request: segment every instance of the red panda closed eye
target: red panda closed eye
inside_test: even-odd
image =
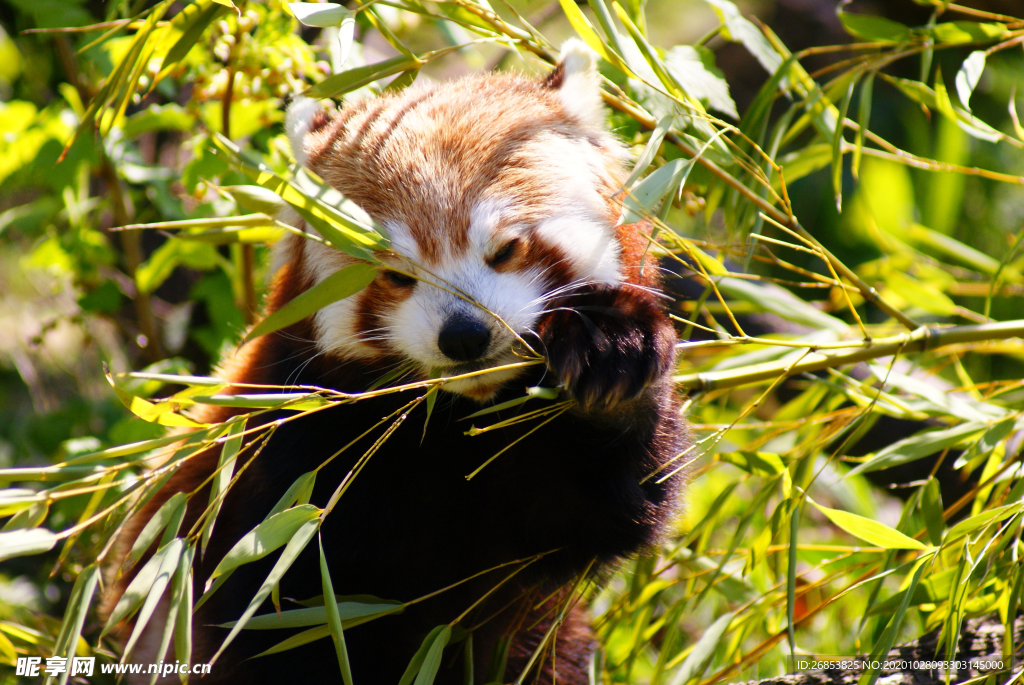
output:
[[[493,73],[370,99],[330,112],[308,99],[290,105],[285,126],[298,160],[368,212],[386,230],[392,247],[372,284],[284,331],[255,339],[224,364],[231,382],[314,385],[352,392],[365,391],[393,367],[408,368],[407,379],[459,375],[507,364],[510,368],[446,383],[424,434],[425,409],[420,405],[379,445],[374,445],[389,424],[367,431],[415,397],[398,393],[333,407],[281,425],[256,457],[248,450],[238,461],[247,465],[223,502],[207,551],[195,564],[195,592],[201,595],[214,568],[232,546],[259,523],[297,477],[321,466],[310,502],[322,508],[364,454],[372,455],[320,528],[336,595],[368,595],[411,603],[402,611],[345,630],[354,682],[394,684],[431,629],[455,622],[473,634],[471,660],[477,673],[513,681],[530,663],[542,682],[552,682],[553,654],[559,683],[586,683],[592,643],[584,606],[575,605],[553,631],[573,581],[585,572],[596,578],[618,560],[656,542],[678,504],[681,479],[644,478],[683,452],[688,441],[670,376],[675,357],[675,333],[656,296],[651,267],[641,276],[644,226],[617,224],[626,150],[605,128],[594,56],[579,42],[568,42],[556,70],[543,81]],[[202,682],[254,684],[338,680],[338,660],[330,638],[281,653],[253,658],[299,630],[242,630]],[[208,662],[246,607],[272,568],[273,556],[237,568],[193,617],[193,663]],[[324,243],[291,236],[281,245],[267,314],[353,261]],[[463,418],[487,405],[521,397],[527,386],[558,387],[572,407],[543,424],[528,421],[470,437]],[[125,549],[170,494],[195,491],[216,468],[218,455],[211,451],[190,459],[134,520],[121,545]],[[280,582],[280,597],[304,600],[321,594],[318,551],[310,544]],[[435,683],[464,683],[463,658],[448,658],[471,643],[452,642]],[[200,488],[190,501],[184,531],[205,509],[209,489]],[[525,343],[545,357],[545,365],[520,365]],[[207,407],[202,421],[225,421],[233,410]],[[174,659],[173,648],[165,655],[135,653],[134,660]],[[124,578],[111,589],[108,608],[125,588]],[[162,627],[155,618],[148,629],[157,645]],[[273,413],[250,420],[250,426],[279,418]],[[514,408],[493,415],[497,421],[517,415]],[[465,477],[500,453],[471,479]]]

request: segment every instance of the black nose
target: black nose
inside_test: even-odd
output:
[[[490,340],[490,332],[488,328],[478,321],[467,317],[455,316],[447,321],[441,330],[438,337],[438,346],[444,355],[456,361],[467,362],[479,359],[485,354]]]

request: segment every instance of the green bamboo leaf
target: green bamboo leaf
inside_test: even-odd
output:
[[[179,628],[178,621],[178,613],[183,607],[183,597],[190,591],[186,589],[191,587],[192,577],[191,573],[196,549],[194,545],[189,545],[180,556],[168,597],[167,614],[162,628],[159,646],[155,654],[161,656],[166,654],[175,633]],[[149,685],[154,685],[160,676],[159,672],[152,674]],[[183,610],[191,612],[190,602]],[[182,660],[182,656],[177,654],[178,660]]]
[[[956,90],[961,103],[970,112],[969,100],[979,82],[986,65],[986,51],[980,50],[972,52],[964,62],[957,74],[955,81]]]
[[[341,24],[344,19],[353,14],[343,6],[335,3],[290,2],[288,6],[292,13],[299,22],[307,26],[323,28],[337,26]]]
[[[909,304],[920,308],[928,312],[944,316],[949,316],[957,313],[957,306],[953,300],[940,290],[926,283],[913,278],[898,270],[891,270],[886,276],[886,285],[895,293]]]
[[[859,178],[860,163],[862,158],[865,133],[869,130],[873,95],[873,87],[875,76],[875,71],[869,71],[861,87],[860,101],[858,107],[858,128],[856,132],[855,149],[852,160],[852,172],[855,178]]]
[[[985,511],[961,521],[949,529],[946,535],[947,544],[964,535],[970,534],[978,529],[991,523],[1001,521],[1024,510],[1024,501],[1010,504]]]
[[[321,397],[314,393],[258,393],[251,394],[223,395],[219,394],[193,397],[191,403],[238,408],[256,409],[281,407],[295,411],[306,411],[325,406],[331,403],[327,398]]]
[[[180,442],[191,441],[197,439],[201,440],[210,432],[205,429],[200,429],[131,443],[77,456],[67,461],[66,464],[77,464],[119,458],[153,450]],[[2,507],[2,500],[0,500],[0,507]]]
[[[873,545],[889,549],[926,549],[925,545],[913,539],[886,525],[868,518],[840,510],[832,509],[818,504],[808,498],[812,504],[836,525],[852,535],[868,542]]]
[[[21,509],[3,525],[2,531],[7,531],[38,528],[45,520],[49,512],[49,502],[45,500],[28,503],[27,507]],[[97,492],[102,496],[102,490]]]
[[[95,564],[91,564],[81,571],[76,579],[70,595],[58,636],[55,642],[53,654],[62,656],[70,660],[75,654],[85,620],[89,613],[94,595],[100,579],[100,568]],[[59,685],[65,685],[70,672],[66,671],[60,675]]]
[[[245,625],[246,630],[260,630],[281,629],[325,625],[329,621],[326,607],[321,604],[316,606],[253,616]],[[376,603],[367,603],[352,601],[336,601],[336,609],[345,629],[391,614],[400,613],[404,610],[404,605],[395,601],[383,601]],[[227,629],[233,628],[237,622],[230,622],[218,626]]]
[[[154,85],[175,67],[190,51],[199,41],[202,34],[209,25],[220,16],[227,11],[226,7],[211,1],[206,1],[187,6],[172,20],[172,25],[182,28],[182,35],[167,52],[162,61],[160,74],[154,81]]]
[[[1009,417],[991,426],[983,435],[959,456],[954,464],[954,468],[959,469],[971,462],[987,456],[1004,440],[1009,436],[1016,426],[1016,417]]]
[[[1010,32],[1005,24],[992,22],[955,21],[940,23],[926,29],[925,33],[933,38],[937,43],[949,45],[977,42],[988,42],[1002,39]]]
[[[936,546],[941,544],[945,525],[943,515],[944,511],[939,483],[933,476],[926,484],[923,491],[920,505],[923,520],[924,519],[930,543]]]
[[[428,425],[433,412],[440,386],[432,386],[427,392],[425,396],[426,417],[424,423],[423,436],[420,440],[425,439]]]
[[[313,86],[304,93],[305,97],[316,98],[335,98],[381,79],[422,66],[422,61],[417,58],[403,55],[398,56],[373,64],[354,68],[326,78]]]
[[[30,489],[24,488],[7,488],[0,490],[0,516],[9,516],[39,503],[46,503],[46,495]]]
[[[306,546],[319,530],[320,520],[316,518],[304,522],[290,539],[275,565],[239,620],[209,662],[212,665],[230,644],[263,602],[267,599],[273,588],[280,580]]]
[[[916,223],[912,223],[906,230],[906,237],[919,244],[925,245],[941,252],[945,255],[956,259],[983,273],[994,275],[999,269],[999,261],[955,239]]]
[[[734,3],[727,0],[705,0],[714,10],[718,16],[723,26],[722,37],[733,42],[740,42],[758,61],[769,74],[775,74],[785,59],[773,47],[762,32],[751,22],[744,18]],[[788,88],[788,84],[783,84],[783,88]]]
[[[832,183],[838,213],[842,214],[842,173],[843,169],[842,154],[843,135],[845,128],[844,124],[855,87],[857,83],[857,78],[853,78],[842,101],[838,122],[832,141]]]
[[[145,592],[139,592],[137,596],[131,600],[133,603],[141,599],[141,606],[138,611],[132,632],[123,652],[120,663],[124,663],[132,653],[137,642],[142,636],[145,628],[162,598],[165,590],[176,572],[184,545],[184,541],[179,538],[175,538],[155,554],[153,558],[159,558],[159,563],[153,571],[152,581],[146,583]],[[133,582],[125,592],[126,597],[132,589]],[[108,620],[108,627],[113,625]],[[117,606],[122,606],[120,600]]]
[[[266,650],[252,657],[257,658],[291,650],[306,644],[331,636],[331,630],[329,626],[325,624],[301,632],[286,639]]]
[[[399,92],[409,87],[416,79],[419,73],[420,69],[416,68],[404,72],[389,82],[387,86],[382,89],[382,93]]]
[[[667,133],[676,123],[677,115],[671,114],[660,119],[652,133],[644,149],[633,168],[632,172],[623,185],[627,189],[632,188],[634,184],[646,171],[655,157]],[[574,8],[577,5],[571,3]]]
[[[968,422],[951,428],[936,430],[926,430],[892,444],[878,452],[849,472],[848,476],[880,470],[917,460],[949,447],[953,447],[982,433],[988,426],[975,422]]]
[[[846,30],[852,35],[869,41],[889,43],[898,43],[908,40],[911,36],[910,28],[902,23],[879,16],[849,13],[840,11],[838,17]]]
[[[51,550],[56,544],[58,539],[55,533],[43,528],[34,528],[0,532],[0,561],[21,556],[40,554]]]
[[[295,480],[289,487],[268,514],[268,518],[286,510],[294,504],[307,504],[309,496],[315,483],[317,473],[315,470],[306,473]]]
[[[664,59],[665,68],[688,95],[704,103],[709,107],[725,114],[736,120],[740,119],[735,103],[730,94],[728,83],[715,65],[713,52],[703,46],[697,47],[679,45],[667,50]]]
[[[201,537],[201,551],[205,553],[223,502],[223,497],[234,473],[236,458],[242,446],[244,432],[247,424],[243,417],[231,422],[227,431],[225,441],[222,446],[217,469],[211,484],[208,506],[211,510],[207,518],[204,522]]]
[[[419,61],[415,54],[406,47],[391,30],[388,26],[387,22],[380,18],[375,8],[368,7],[363,14],[366,18],[395,50],[408,58]]]
[[[238,185],[221,187],[239,206],[248,211],[271,217],[278,216],[285,210],[287,204],[278,194],[262,186],[254,185]]]
[[[256,561],[289,542],[305,524],[318,518],[321,509],[309,504],[294,507],[268,517],[238,541],[217,565],[210,578],[213,579],[244,564]]]
[[[819,143],[806,146],[791,153],[783,155],[779,162],[784,171],[784,177],[787,184],[804,177],[828,166],[833,161],[833,146],[826,143]],[[779,176],[773,176],[772,181],[773,188],[781,189],[783,179]]]
[[[847,330],[847,325],[841,320],[821,311],[786,289],[769,283],[754,283],[748,280],[728,277],[717,280],[718,290],[731,298],[739,299],[752,304],[760,311],[768,311],[788,320],[814,327],[829,332],[840,334]]]
[[[306,318],[329,304],[349,297],[363,290],[376,277],[377,267],[367,263],[357,263],[348,266],[331,275],[296,297],[285,305],[262,320],[246,335],[245,342],[289,326]]]
[[[261,163],[255,163],[246,158],[233,142],[219,134],[215,134],[211,139],[217,154],[221,155],[233,166],[256,184],[275,193],[291,206],[307,223],[336,248],[360,259],[374,260],[373,251],[387,249],[389,243],[383,236],[380,227],[369,224],[345,213],[345,206],[353,204],[343,199],[339,207],[333,207],[303,190],[297,180],[286,180]],[[296,179],[308,177],[300,173]],[[323,188],[320,182],[317,186]]]
[[[352,677],[350,664],[345,641],[341,616],[336,602],[330,601],[325,603],[325,614],[335,647],[343,682],[347,685],[352,685]],[[322,543],[322,536],[318,535],[321,577],[324,597],[334,597],[334,591]]]
[[[451,634],[451,625],[440,625],[430,631],[412,658],[399,682],[399,685],[430,685],[433,681],[438,670],[443,649],[447,644]]]
[[[178,592],[177,597],[172,592],[172,600],[176,605],[176,611],[174,625],[174,647],[176,659],[184,663],[191,663],[193,599],[193,584],[192,565],[194,561],[195,546],[191,545],[183,557],[174,581]],[[183,684],[188,682],[188,674],[180,673],[180,679]]]
[[[931,559],[931,555],[927,555],[918,560],[917,567],[909,585],[904,592],[902,601],[890,620],[884,632],[875,645],[871,655],[871,661],[876,661],[884,658],[892,648],[898,635],[910,601],[917,587],[927,563]],[[861,676],[858,685],[874,685],[881,669],[870,669]]]
[[[670,685],[685,685],[703,674],[707,665],[714,656],[717,648],[734,617],[734,612],[727,612],[714,621],[707,629],[691,650],[672,680]]]
[[[187,495],[183,492],[172,494],[149,520],[135,541],[124,563],[124,568],[131,568],[146,552],[164,529],[168,527],[169,522],[176,521],[170,537],[176,536],[187,504]]]

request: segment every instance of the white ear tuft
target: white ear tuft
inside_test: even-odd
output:
[[[559,68],[563,71],[559,92],[563,107],[568,113],[587,125],[599,128],[603,128],[604,114],[600,91],[600,80],[597,68],[597,55],[581,40],[572,37],[563,44],[560,55]]]
[[[287,108],[285,124],[285,128],[294,156],[301,166],[306,166],[308,158],[305,145],[305,137],[310,131],[313,119],[321,108],[317,101],[300,96],[295,98]]]

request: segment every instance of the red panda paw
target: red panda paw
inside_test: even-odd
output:
[[[645,389],[671,371],[675,358],[675,335],[673,326],[656,300],[646,292],[628,287],[619,289],[597,289],[570,296],[553,305],[540,326],[539,333],[548,367],[568,394],[585,409],[607,410],[641,395]]]

